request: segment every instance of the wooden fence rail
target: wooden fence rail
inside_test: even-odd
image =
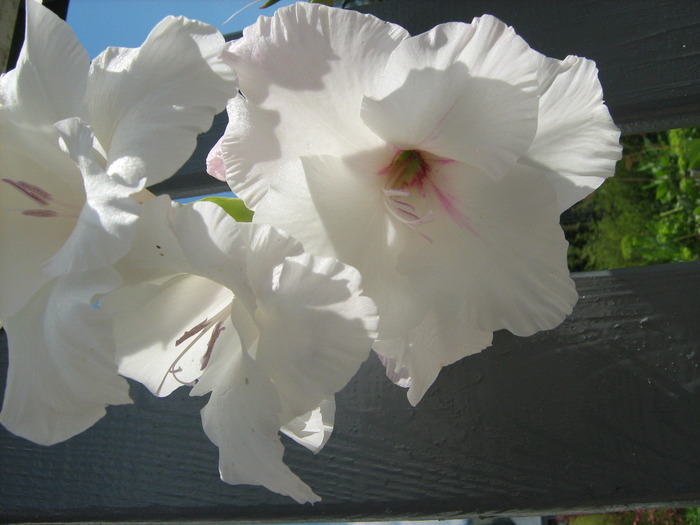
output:
[[[199,409],[206,400],[188,397],[184,389],[165,399],[156,399],[135,384],[131,391],[137,405],[110,408],[106,417],[88,431],[64,443],[46,449],[0,430],[0,522],[168,521],[187,522],[220,521],[224,522],[372,520],[489,515],[555,514],[561,511],[700,504],[700,262],[575,275],[580,300],[571,317],[557,329],[524,339],[499,331],[492,347],[445,369],[416,410],[408,405],[403,390],[388,383],[376,358],[372,357],[339,396],[336,429],[327,447],[316,456],[297,446],[288,446],[285,461],[324,498],[320,504],[302,506],[258,487],[225,485],[217,477],[217,451],[201,431]],[[447,20],[466,20],[489,11],[513,26],[534,48],[550,56],[583,55],[597,60],[611,112],[627,133],[700,124],[700,4],[696,1],[584,1],[580,2],[484,0],[387,0],[365,9],[418,33]],[[218,189],[202,172],[202,158],[222,124],[221,118],[213,131],[202,137],[199,152],[160,190],[182,195]],[[0,391],[4,390],[7,351],[4,333],[0,337]]]

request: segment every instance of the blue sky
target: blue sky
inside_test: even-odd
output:
[[[92,59],[108,46],[139,47],[152,28],[167,15],[182,15],[209,23],[224,33],[239,31],[256,20],[261,15],[269,16],[279,7],[293,3],[296,0],[282,0],[270,8],[258,9],[264,0],[244,10],[225,25],[222,25],[225,20],[247,4],[251,0],[70,0],[67,21],[76,33],[81,43],[87,50]]]

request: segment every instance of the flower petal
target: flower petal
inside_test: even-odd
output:
[[[250,311],[254,310],[255,297],[248,281],[247,272],[246,253],[249,248],[252,224],[248,223],[238,223],[219,206],[211,202],[197,202],[189,206],[175,208],[173,230],[190,265],[190,272],[206,277],[232,290],[238,301],[242,302]]]
[[[276,269],[271,284],[269,277],[266,283],[251,283],[258,293],[258,308],[254,316],[261,333],[255,358],[279,390],[282,401],[283,423],[307,413],[342,389],[368,357],[372,342],[376,336],[377,314],[374,302],[361,294],[359,273],[355,269],[330,258],[315,258],[307,254],[286,259],[280,268]],[[250,267],[258,259],[262,264],[266,254],[252,251],[249,257]]]
[[[225,42],[220,33],[211,26],[184,18],[167,17],[154,28],[139,49],[109,48],[93,61],[90,72],[86,103],[95,135],[107,156],[108,174],[118,173],[133,182],[143,178],[151,185],[170,177],[189,158],[195,147],[197,134],[207,130],[211,125],[214,115],[224,109],[227,100],[236,94],[237,84],[235,73],[219,59]]]
[[[325,445],[330,437],[334,427],[335,411],[336,407],[334,399],[323,400],[319,407],[302,416],[294,419],[280,429],[283,433],[298,443],[315,453],[319,452]]]
[[[186,383],[194,384],[191,395],[212,394],[202,413],[205,432],[220,449],[221,478],[230,483],[258,484],[301,501],[319,500],[282,462],[283,449],[277,434],[283,426],[308,448],[320,449],[332,429],[325,414],[309,414],[343,387],[368,355],[378,321],[373,301],[361,295],[358,272],[337,261],[303,254],[300,242],[266,225],[235,222],[222,208],[211,202],[200,202],[190,206],[172,205],[166,196],[145,201],[130,253],[116,265],[131,285],[118,290],[102,301],[103,310],[115,314],[115,331],[121,372],[146,384],[150,390],[161,396]],[[163,319],[160,331],[148,330],[155,315]],[[140,283],[135,276],[148,277],[150,281]],[[308,424],[299,429],[303,417]],[[159,273],[158,262],[165,264]]]
[[[526,336],[557,326],[570,313],[578,297],[568,271],[566,256],[568,244],[559,225],[555,193],[545,176],[533,170],[524,167],[498,181],[462,165],[456,163],[444,166],[437,183],[442,193],[450,197],[465,219],[466,224],[455,221],[448,209],[436,214],[435,220],[424,225],[420,230],[434,241],[410,243],[400,257],[398,268],[426,302],[438,304],[455,294],[468,304],[467,314],[473,314],[479,330],[493,331],[505,328],[517,335]],[[432,209],[440,210],[441,198],[433,195]]]
[[[5,109],[0,107],[0,172],[0,294],[0,319],[9,317],[23,307],[32,295],[52,278],[43,272],[43,264],[60,249],[73,230],[84,201],[84,192],[79,171],[72,160],[58,148],[56,131],[51,128],[49,134],[43,129],[20,126],[9,120]]]
[[[108,266],[126,254],[129,249],[140,207],[130,196],[143,188],[143,181],[134,186],[129,186],[117,175],[111,176],[104,172],[98,163],[93,150],[93,136],[90,128],[78,118],[71,118],[57,123],[56,128],[61,136],[63,146],[79,168],[84,180],[86,200],[74,229],[62,247],[45,266],[45,271],[50,275],[55,276]]]
[[[379,340],[373,345],[374,350],[387,361],[387,374],[390,378],[398,374],[397,384],[409,388],[408,400],[415,407],[438,376],[442,368],[467,356],[478,352],[489,346],[492,340],[492,332],[477,328],[474,318],[474,312],[468,312],[466,308],[475,306],[461,301],[444,301],[435,305],[417,325],[409,330],[404,337],[393,340]]]
[[[207,155],[206,163],[207,167],[207,173],[212,176],[226,183],[226,169],[221,143],[224,137],[221,137]]]
[[[0,77],[0,169],[2,176],[0,183],[0,261],[0,316],[6,318],[21,309],[30,297],[51,279],[42,270],[43,263],[59,249],[74,227],[82,203],[83,192],[78,171],[70,160],[57,148],[57,134],[53,127],[54,122],[68,116],[79,114],[89,66],[88,56],[67,24],[38,2],[28,1],[26,8],[26,26],[25,39],[16,68]],[[46,198],[31,198],[38,191]]]
[[[377,319],[374,302],[361,295],[358,271],[333,259],[315,258],[303,253],[301,244],[293,238],[266,225],[236,223],[219,208],[210,203],[197,203],[188,215],[199,214],[211,227],[207,229],[209,241],[204,243],[205,233],[186,226],[192,224],[199,228],[196,220],[185,221],[185,209],[179,208],[174,229],[189,259],[191,271],[208,278],[233,291],[236,296],[231,316],[246,351],[250,351],[282,393],[285,422],[309,412],[344,386],[366,358],[375,335]],[[210,244],[229,256],[224,261]],[[230,242],[236,235],[240,231],[240,243],[235,245]],[[244,283],[240,283],[241,275],[235,271],[245,269]],[[242,253],[246,262],[237,261]]]
[[[262,371],[259,365],[244,352],[226,348],[218,348],[212,358],[212,366],[207,368],[200,380],[199,388],[212,391],[208,404],[202,409],[202,421],[205,432],[212,442],[219,447],[219,467],[222,480],[232,484],[244,484],[261,485],[275,492],[292,497],[298,503],[315,502],[321,499],[283,463],[284,449],[278,436],[280,401],[276,388]],[[210,381],[209,374],[218,371],[227,371],[224,380],[218,374],[214,381]]]
[[[170,278],[174,275],[189,271],[191,266],[173,230],[173,224],[175,220],[175,210],[183,207],[178,203],[173,203],[167,194],[146,201],[141,206],[139,219],[136,223],[130,250],[126,256],[115,264],[115,268],[120,272],[126,284],[135,285],[150,281],[160,282]]]
[[[287,231],[302,242],[306,250],[316,255],[336,257],[361,271],[364,290],[376,303],[380,313],[379,332],[381,338],[399,338],[419,317],[423,308],[413,293],[405,277],[395,270],[398,255],[402,248],[405,236],[398,233],[396,227],[384,209],[381,177],[354,163],[329,156],[319,157],[305,157],[299,161],[286,164],[274,177],[270,190],[259,206],[252,221],[272,224]],[[367,164],[376,165],[375,160],[369,160]]]
[[[403,28],[354,11],[328,8],[318,4],[298,3],[278,10],[272,18],[260,17],[257,23],[244,30],[243,38],[230,44],[227,60],[238,72],[244,99],[238,97],[229,106],[229,124],[220,145],[229,183],[250,208],[254,208],[269,184],[269,178],[277,166],[302,155],[313,154],[339,154],[349,149],[365,149],[377,145],[377,137],[366,129],[360,118],[359,111],[363,95],[383,68],[390,53],[408,34]]]
[[[127,382],[118,376],[113,354],[114,349],[109,318],[91,305],[95,295],[109,290],[119,283],[119,276],[108,270],[82,273],[54,280],[43,287],[18,314],[4,320],[9,340],[9,362],[8,379],[0,422],[10,431],[37,443],[47,445],[63,441],[87,429],[104,415],[106,405],[130,403]]]
[[[362,119],[372,130],[389,143],[401,149],[417,149],[475,166],[497,179],[507,173],[527,149],[535,135],[538,108],[537,55],[512,29],[492,16],[475,19],[472,24],[452,23],[439,25],[428,32],[402,41],[392,53],[383,75],[379,76],[362,105]]]
[[[119,373],[141,383],[157,396],[166,396],[184,384],[191,384],[198,379],[207,364],[210,348],[215,343],[223,344],[218,338],[222,330],[234,332],[227,314],[233,295],[228,289],[203,277],[187,274],[179,274],[161,283],[154,282],[123,288],[112,294],[104,301],[104,310],[115,313],[115,335]],[[219,328],[213,327],[218,321],[211,322],[223,311],[225,315]],[[157,330],[153,326],[154,321],[158,323]]]
[[[18,114],[22,121],[32,126],[43,127],[51,127],[53,123],[68,117],[81,115],[82,100],[86,89],[89,60],[87,53],[79,43],[72,29],[56,15],[36,1],[30,0],[26,2],[26,19],[25,40],[15,69],[0,78],[0,101]]]
[[[262,485],[274,491],[291,496],[301,502],[318,500],[317,496],[283,464],[283,448],[278,435],[280,427],[280,401],[276,388],[241,346],[242,339],[248,344],[257,339],[257,333],[239,338],[237,329],[252,320],[243,303],[235,299],[227,286],[195,274],[202,274],[228,282],[245,279],[245,255],[247,237],[238,226],[249,229],[251,224],[239,225],[214,203],[200,203],[190,206],[172,205],[166,196],[145,202],[131,252],[117,266],[136,285],[118,290],[103,301],[104,309],[115,313],[115,332],[120,358],[120,372],[142,382],[158,395],[165,395],[184,382],[195,382],[191,395],[204,395],[211,392],[209,402],[201,412],[205,432],[220,449],[220,474],[225,482]],[[207,332],[206,321],[219,318],[224,314],[223,330],[214,338],[197,338]],[[152,319],[156,316],[161,320],[159,331],[151,330]],[[138,283],[138,276],[154,278],[150,283]],[[160,260],[164,263],[162,274],[156,271]]]
[[[223,331],[227,337],[235,332],[229,318],[233,292],[222,281],[243,291],[244,296],[251,297],[252,293],[245,285],[244,261],[245,239],[234,221],[218,206],[212,203],[200,203],[184,206],[173,202],[165,195],[144,202],[140,219],[137,223],[131,251],[115,265],[128,285],[112,293],[102,301],[102,308],[115,315],[115,335],[120,373],[141,382],[157,395],[165,396],[181,385],[195,381],[204,369],[211,350]],[[161,322],[157,331],[150,328],[155,317]]]
[[[616,161],[621,158],[620,134],[603,102],[603,96],[594,61],[569,55],[563,62],[545,58],[549,70],[553,69],[552,63],[558,65],[555,75],[544,73],[546,89],[541,96],[537,134],[527,153],[519,162],[545,172],[556,191],[559,211],[563,211],[584,198],[598,187],[608,177],[614,174]]]
[[[274,270],[284,263],[287,258],[303,254],[304,250],[300,242],[288,234],[267,225],[255,224],[241,224],[241,231],[246,239],[245,260],[246,282],[256,297],[255,302],[248,302],[247,306],[253,311],[257,304],[258,296],[268,292],[275,278]]]
[[[570,313],[578,297],[566,264],[567,243],[557,221],[556,194],[543,174],[524,168],[497,181],[485,174],[462,164],[452,163],[444,166],[434,177],[436,189],[426,195],[435,214],[433,220],[417,227],[430,241],[415,234],[415,240],[400,254],[397,270],[403,274],[425,308],[426,314],[400,338],[379,340],[373,348],[388,360],[388,374],[396,375],[404,369],[410,378],[409,401],[415,405],[435,379],[441,368],[490,345],[492,332],[505,328],[518,335],[525,336],[557,326]],[[450,208],[444,205],[449,195]]]

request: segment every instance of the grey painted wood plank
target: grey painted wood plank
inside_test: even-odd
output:
[[[302,506],[258,487],[229,486],[217,480],[217,450],[203,434],[198,411],[205,400],[189,398],[184,388],[165,399],[154,398],[135,385],[132,391],[136,406],[110,407],[107,417],[85,433],[55,447],[40,447],[0,430],[0,521],[225,521],[230,522],[364,520],[462,516],[480,514],[555,513],[562,509],[590,509],[640,505],[700,504],[700,262],[575,275],[580,300],[571,317],[557,329],[525,339],[499,332],[492,347],[445,369],[416,410],[408,405],[403,390],[387,382],[377,358],[370,357],[354,380],[339,395],[337,428],[325,449],[316,456],[287,441],[286,462],[324,498],[320,504]],[[3,336],[2,369],[7,358]]]
[[[589,0],[574,2],[563,2],[555,0],[532,0],[525,2],[506,0],[386,0],[360,9],[404,26],[413,34],[424,32],[437,24],[452,21],[468,21],[485,13],[493,14],[512,26],[535,49],[551,57],[563,58],[571,53],[596,60],[606,100],[615,121],[625,134],[629,134],[700,125],[700,3],[695,0],[642,0],[622,2],[615,0]],[[177,197],[224,191],[227,186],[205,175],[205,156],[223,131],[226,121],[225,115],[221,115],[210,132],[202,138],[202,146],[184,166],[176,176],[156,187],[157,193],[169,193]]]

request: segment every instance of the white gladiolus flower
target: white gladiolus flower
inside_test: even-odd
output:
[[[70,27],[39,3],[28,0],[25,41],[16,68],[0,77],[0,321],[8,332],[10,350],[8,380],[0,421],[12,432],[44,445],[62,441],[89,427],[103,415],[107,404],[129,403],[127,382],[117,376],[111,330],[103,313],[91,306],[96,297],[118,286],[121,278],[109,266],[128,252],[140,206],[133,197],[142,189],[172,175],[194,150],[197,133],[206,130],[238,86],[234,72],[219,58],[225,40],[213,27],[180,17],[163,19],[139,49],[109,48],[91,63]]]
[[[377,303],[380,314],[379,338],[374,347],[387,365],[389,376],[409,388],[408,399],[416,405],[444,366],[490,345],[493,331],[505,328],[522,337],[557,326],[571,311],[578,297],[566,265],[567,244],[558,222],[560,213],[598,187],[611,174],[620,155],[619,134],[603,102],[594,62],[575,56],[559,61],[534,52],[512,29],[490,15],[467,23],[447,23],[412,38],[400,27],[354,12],[299,2],[245,29],[243,38],[230,44],[225,58],[238,72],[243,96],[229,101],[229,128],[209,157],[209,173],[225,180],[255,213],[254,221],[276,225],[293,235],[313,254],[336,257],[360,269],[366,291]]]
[[[128,284],[106,297],[102,308],[115,313],[115,329],[120,373],[144,384],[155,394],[164,397],[183,384],[194,385],[191,395],[212,395],[202,411],[203,429],[220,450],[220,474],[226,482],[261,485],[305,503],[320,500],[282,461],[283,449],[277,433],[281,430],[314,451],[323,446],[332,428],[334,394],[344,387],[367,357],[376,334],[377,318],[374,302],[361,294],[359,272],[330,258],[316,258],[304,252],[299,242],[269,226],[235,222],[225,211],[213,203],[201,202],[186,206],[171,203],[166,196],[145,202],[131,252],[116,265]]]

